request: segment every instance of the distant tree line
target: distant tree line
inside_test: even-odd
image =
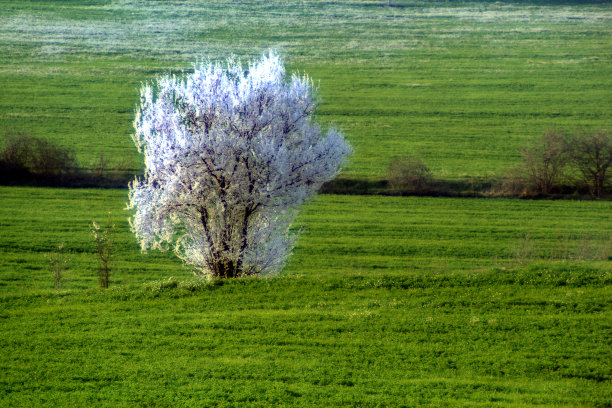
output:
[[[559,196],[579,193],[601,198],[611,193],[612,137],[608,131],[603,129],[591,130],[578,129],[570,134],[559,129],[549,129],[519,149],[520,161],[517,166],[504,170],[497,178],[489,179],[443,180],[436,178],[423,159],[415,156],[396,157],[391,160],[387,168],[386,179],[381,181],[354,180],[341,177],[323,185],[321,192],[343,194],[419,195],[438,196],[497,196],[529,198]],[[4,132],[4,143],[0,148],[0,185],[31,185],[124,188],[134,175],[125,165],[111,164],[107,156],[101,154],[98,161],[88,171],[78,167],[74,153],[70,149],[25,133],[13,131]]]
[[[517,166],[504,171],[497,181],[460,181],[452,182],[436,180],[422,159],[415,157],[394,158],[387,167],[387,179],[390,190],[397,194],[436,195],[464,195],[526,197],[541,197],[586,192],[600,199],[609,189],[612,161],[612,138],[609,132],[602,129],[591,131],[579,129],[569,136],[561,130],[549,129],[538,138],[533,140],[519,150],[521,161]]]

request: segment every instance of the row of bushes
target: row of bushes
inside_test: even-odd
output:
[[[394,158],[387,167],[387,178],[390,189],[397,194],[459,195],[471,192],[475,195],[495,195],[519,197],[532,197],[545,195],[587,192],[596,197],[603,197],[610,180],[609,168],[612,167],[612,138],[609,132],[602,130],[589,131],[577,130],[570,136],[559,130],[549,129],[542,136],[520,150],[521,161],[519,165],[504,172],[497,180],[449,183],[437,180],[423,160],[415,157]]]
[[[4,142],[0,149],[0,184],[11,185],[29,184],[51,186],[108,187],[124,187],[132,176],[131,172],[127,171],[123,165],[111,166],[107,158],[102,153],[98,162],[94,164],[93,168],[87,171],[78,166],[74,153],[71,149],[60,146],[52,142],[24,133],[11,131],[4,133]]]
[[[501,191],[511,195],[521,195],[548,194],[556,192],[563,192],[564,187],[579,189],[586,185],[593,196],[600,197],[604,194],[610,178],[608,170],[612,165],[612,138],[609,132],[602,130],[589,131],[577,130],[570,137],[560,130],[548,129],[540,138],[535,140],[520,151],[522,160],[518,166],[509,170],[502,181]]]
[[[571,136],[560,130],[551,129],[520,150],[521,161],[519,165],[505,171],[495,180],[479,180],[445,181],[436,179],[429,168],[422,159],[415,157],[394,158],[387,167],[387,181],[377,182],[339,179],[325,185],[321,192],[347,194],[406,194],[446,196],[461,195],[494,195],[520,197],[587,192],[596,197],[602,197],[609,186],[610,174],[609,169],[612,165],[612,138],[609,132],[602,130],[589,131],[577,130]],[[4,144],[0,149],[0,184],[10,185],[19,184],[53,185],[87,187],[125,187],[134,173],[119,165],[112,166],[103,154],[92,169],[85,171],[77,166],[74,153],[69,149],[27,134],[12,132],[5,133]]]

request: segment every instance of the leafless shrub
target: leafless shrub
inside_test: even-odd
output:
[[[599,244],[597,250],[595,254],[595,260],[601,261],[605,261],[612,260],[612,236],[607,238],[603,238],[599,240]]]
[[[568,148],[564,133],[554,129],[549,129],[543,133],[543,135],[521,150],[521,154],[523,161],[523,166],[528,187],[532,188],[538,193],[549,194],[553,188],[558,186],[563,177],[565,168],[568,161]]]
[[[510,268],[526,266],[535,259],[543,259],[553,261],[571,262],[582,261],[604,261],[609,260],[612,255],[612,237],[608,236],[603,236],[599,237],[588,234],[573,235],[567,234],[560,236],[553,243],[549,243],[550,247],[546,249],[535,239],[531,233],[527,232],[522,238],[518,240],[512,248],[507,261]]]
[[[91,165],[91,175],[95,180],[102,181],[118,181],[125,178],[129,172],[130,165],[128,160],[124,158],[121,160],[111,160],[108,154],[101,152],[97,160]],[[130,173],[129,178],[131,179],[132,175]]]
[[[523,168],[521,167],[514,167],[506,170],[497,190],[499,190],[494,192],[500,194],[503,196],[524,196],[529,194],[528,179]]]
[[[548,258],[551,260],[558,260],[567,261],[571,259],[571,252],[572,250],[570,236],[566,234],[565,236],[557,240],[557,244],[550,247],[548,254]]]
[[[540,138],[534,140],[528,145],[520,149],[521,162],[518,166],[505,170],[499,183],[491,190],[490,195],[496,195],[521,197],[552,193],[554,189],[561,190],[561,183],[565,177],[565,168],[569,159],[568,143],[563,132],[549,128]]]
[[[612,240],[604,238],[597,239],[597,238],[585,234],[578,243],[571,254],[570,260],[583,261],[581,260],[604,261],[610,257]]]
[[[50,271],[54,279],[55,287],[56,291],[60,291],[65,277],[64,271],[69,268],[70,260],[70,252],[66,250],[64,242],[59,245],[57,250],[49,254],[47,257],[49,264]]]
[[[105,226],[101,226],[98,222],[94,221],[92,222],[91,231],[93,236],[98,262],[98,269],[97,269],[100,286],[103,288],[108,288],[110,284],[110,280],[112,257],[113,240],[114,226],[111,221],[109,216],[109,220]]]
[[[99,159],[96,162],[93,167],[92,172],[93,177],[97,178],[98,179],[103,179],[108,171],[109,165],[109,161],[108,157],[103,154],[105,153],[100,153]]]
[[[531,261],[534,256],[536,248],[535,242],[533,238],[530,233],[526,233],[524,237],[519,240],[513,251],[511,259],[511,263],[515,266],[524,266]]]
[[[389,163],[387,170],[387,177],[389,184],[394,191],[402,192],[415,193],[424,192],[430,185],[433,178],[431,172],[422,159],[414,157],[408,156],[407,157],[395,158]]]
[[[606,184],[611,175],[607,171],[612,164],[612,137],[608,131],[601,129],[600,130],[590,131],[578,130],[571,139],[569,143],[569,151],[572,162],[578,169],[584,181],[589,185],[592,195],[601,197],[604,192]]]
[[[0,163],[5,171],[16,176],[27,174],[42,177],[57,177],[66,175],[74,171],[76,164],[75,158],[73,153],[70,149],[59,146],[49,141],[23,133],[12,131],[4,134],[4,145],[0,151]]]

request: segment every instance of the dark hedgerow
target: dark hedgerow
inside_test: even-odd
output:
[[[0,181],[4,184],[15,184],[36,179],[61,179],[73,174],[77,167],[74,153],[69,149],[58,145],[52,142],[27,134],[19,132],[5,132],[4,143],[0,152]]]

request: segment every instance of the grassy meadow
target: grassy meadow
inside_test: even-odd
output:
[[[612,213],[607,202],[490,200],[450,198],[320,196],[298,217],[299,242],[285,271],[279,277],[208,282],[195,281],[189,270],[169,253],[139,253],[135,238],[130,234],[124,210],[126,191],[0,187],[1,256],[0,261],[0,405],[5,406],[379,406],[608,406],[610,399],[610,303],[612,276]],[[92,219],[106,221],[109,210],[116,227],[111,289],[97,289],[95,250],[89,230]],[[45,257],[62,241],[70,251],[71,262],[63,288],[57,292]]]
[[[0,406],[214,407],[343,406],[376,407],[612,407],[612,289],[612,205],[610,201],[536,200],[321,195],[305,206],[293,228],[298,237],[292,258],[278,277],[201,282],[170,253],[141,253],[127,222],[127,190],[0,187]],[[315,116],[322,125],[340,128],[356,152],[342,173],[343,177],[379,181],[393,156],[421,155],[437,177],[444,179],[481,179],[496,175],[519,160],[518,147],[549,128],[609,128],[612,111],[612,6],[602,1],[443,1],[381,0],[326,1],[304,0],[264,1],[0,0],[0,133],[25,132],[73,148],[82,167],[94,168],[101,154],[123,169],[138,171],[142,164],[130,137],[140,84],[160,74],[180,74],[200,58],[223,60],[230,52],[246,61],[273,47],[284,56],[289,70],[308,73],[318,86],[322,103]],[[90,228],[92,221],[115,224],[111,284],[108,290],[98,289],[96,255]],[[56,292],[47,259],[64,242],[71,262],[62,288]]]
[[[132,122],[140,84],[161,73],[179,74],[201,58],[224,59],[230,52],[247,60],[272,47],[284,55],[290,71],[307,72],[319,86],[322,103],[317,116],[323,125],[341,128],[356,151],[344,174],[347,178],[384,179],[386,166],[393,156],[421,155],[437,176],[446,179],[493,176],[518,161],[517,147],[553,126],[569,130],[577,126],[609,128],[612,111],[612,63],[609,45],[612,41],[612,8],[607,4],[582,4],[578,2],[435,2],[394,0],[394,7],[385,7],[386,1],[327,2],[323,1],[155,1],[1,1],[0,6],[0,128],[16,129],[53,140],[76,150],[81,166],[92,167],[102,152],[120,166],[137,169],[141,165],[131,140]]]

